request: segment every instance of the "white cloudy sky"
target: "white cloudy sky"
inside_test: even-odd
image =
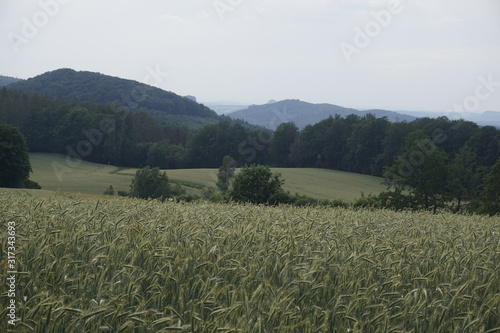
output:
[[[401,0],[401,12],[384,16],[390,22],[378,32],[373,14],[388,10],[390,0],[94,0],[0,0],[0,74],[27,78],[62,67],[92,71],[142,81],[148,73],[148,68],[157,68],[170,74],[155,86],[183,95],[194,95],[201,101],[232,101],[261,104],[271,99],[278,100],[292,98],[316,103],[325,102],[349,107],[418,110],[446,110],[467,100],[471,111],[500,110],[500,82],[500,55],[500,0]],[[363,30],[372,28],[369,46],[362,46],[348,61],[339,45],[354,45],[358,29]],[[481,88],[480,77],[495,83]],[[480,103],[473,104],[478,89],[481,94]],[[44,14],[41,4],[46,4],[51,16]],[[12,40],[17,35],[26,43],[18,44]],[[39,24],[38,31],[28,28],[32,23]]]

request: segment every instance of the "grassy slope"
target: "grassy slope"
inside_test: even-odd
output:
[[[115,191],[122,190],[126,192],[137,169],[121,170],[117,167],[86,162],[82,162],[75,168],[68,168],[62,176],[62,181],[59,181],[52,164],[66,165],[65,156],[54,154],[41,154],[35,153],[30,155],[33,170],[32,179],[40,184],[44,189],[53,190],[59,190],[65,192],[75,192],[101,194],[109,185],[113,185]],[[281,173],[285,179],[284,189],[293,193],[299,193],[318,198],[340,198],[350,201],[360,197],[362,192],[367,195],[371,193],[376,194],[385,189],[380,183],[381,178],[333,170],[317,169],[293,169],[277,168],[273,170]],[[167,175],[172,181],[181,183],[215,188],[217,177],[217,169],[182,169],[180,170],[167,170]]]
[[[360,197],[362,192],[366,195],[370,194],[377,194],[386,189],[381,184],[382,178],[334,170],[308,168],[288,169],[277,168],[273,170],[281,173],[286,180],[284,188],[292,193],[298,193],[317,198],[341,198],[345,200],[350,201]]]
[[[43,189],[52,190],[58,190],[64,192],[76,192],[98,194],[102,194],[109,185],[113,185],[115,191],[121,190],[128,191],[132,176],[115,174],[119,169],[118,167],[92,163],[83,161],[74,168],[69,167],[65,159],[65,155],[38,153],[33,153],[29,156],[34,173],[29,177],[40,184]],[[54,170],[54,165],[57,167],[65,167],[60,180]]]

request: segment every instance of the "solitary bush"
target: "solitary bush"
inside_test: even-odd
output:
[[[111,185],[104,191],[104,195],[109,195],[113,196],[115,193],[114,189],[112,185]]]
[[[145,199],[159,199],[164,200],[172,195],[172,190],[167,176],[165,172],[160,172],[160,168],[154,168],[147,167],[137,170],[135,177],[132,180],[130,195],[134,197]]]
[[[273,196],[275,196],[282,191],[281,187],[284,182],[281,174],[272,172],[268,166],[254,165],[243,167],[239,173],[233,178],[232,187],[229,194],[232,199],[239,202],[247,202],[259,204],[268,204]]]
[[[236,163],[231,157],[226,155],[223,159],[223,164],[219,168],[218,175],[217,173],[218,180],[216,185],[221,192],[225,193],[229,191],[229,186],[231,178],[233,177],[235,172],[235,168],[234,167]]]
[[[200,199],[200,197],[199,195],[191,194],[183,194],[176,197],[176,199],[177,202],[192,202],[196,201]]]

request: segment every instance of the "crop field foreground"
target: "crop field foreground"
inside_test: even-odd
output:
[[[0,235],[2,260],[7,258],[7,223],[14,220],[16,226],[16,318],[15,332],[370,332],[500,332],[500,219],[496,217],[326,208],[273,207],[203,203],[188,204],[127,199],[115,200],[60,196],[38,198],[9,195],[0,198],[0,219],[4,230]],[[0,331],[7,332],[8,296],[4,291],[0,297]],[[1,283],[6,285],[7,269],[4,264],[0,271]]]

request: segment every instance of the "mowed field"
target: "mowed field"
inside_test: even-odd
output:
[[[500,217],[401,212],[319,207],[273,207],[199,202],[185,203],[61,194],[44,198],[15,195],[2,195],[0,202],[0,220],[4,230],[0,235],[0,244],[8,244],[16,260],[7,268],[7,245],[0,250],[0,280],[6,283],[9,269],[19,271],[8,285],[16,299],[14,332],[194,332],[291,333],[336,332],[489,333],[500,332]],[[11,310],[7,307],[12,298],[4,291],[0,296],[0,332],[8,332]]]
[[[128,191],[132,179],[137,169],[121,169],[115,166],[91,163],[83,161],[75,166],[68,164],[65,155],[32,153],[30,158],[33,169],[32,179],[40,184],[43,189],[65,192],[100,194],[111,184],[116,191]],[[317,198],[340,199],[352,201],[364,194],[377,194],[386,189],[381,183],[382,179],[377,177],[332,170],[307,168],[275,168],[272,170],[282,174],[285,180],[284,189],[293,194],[298,193]],[[188,193],[197,191],[192,187],[201,187],[216,188],[217,174],[217,169],[183,169],[179,170],[165,170],[171,182],[179,182],[187,188]]]
[[[119,169],[118,167],[81,161],[77,164],[68,163],[65,155],[40,153],[30,153],[30,160],[33,171],[29,178],[41,185],[42,189],[64,192],[78,193],[101,194],[112,184],[116,192],[117,190],[129,191],[132,176],[124,175],[120,175],[116,173]]]

